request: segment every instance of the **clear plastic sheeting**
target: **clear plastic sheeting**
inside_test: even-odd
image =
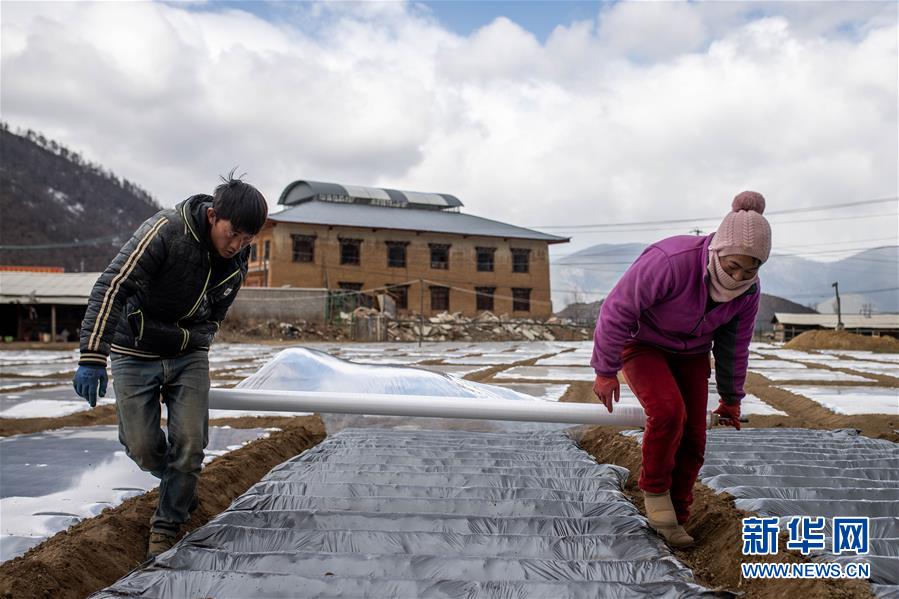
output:
[[[741,431],[717,430],[709,433],[705,464],[699,474],[703,482],[717,491],[734,495],[737,508],[762,515],[780,517],[782,530],[791,516],[827,517],[825,530],[829,548],[832,531],[832,517],[869,516],[870,554],[861,556],[849,555],[836,556],[828,551],[813,555],[816,560],[841,562],[864,561],[870,564],[874,592],[881,597],[899,596],[899,445],[889,441],[863,437],[854,430],[825,431],[801,429],[745,429]]]
[[[838,382],[875,382],[873,379],[856,374],[850,374],[839,371],[814,368],[799,369],[793,368],[757,368],[752,371],[770,380],[779,382],[786,381]]]
[[[515,366],[506,370],[501,371],[494,375],[494,379],[501,380],[570,381],[579,381],[592,382],[596,375],[592,367],[566,366]]]
[[[562,432],[494,433],[346,429],[276,468],[205,526],[192,532],[151,566],[131,573],[95,597],[271,597],[294,596],[337,597],[463,597],[467,598],[664,597],[727,596],[696,585],[690,572],[647,527],[643,518],[621,490],[628,471],[617,466],[599,465]]]
[[[781,388],[792,393],[803,396],[838,414],[852,415],[871,414],[885,414],[895,416],[899,415],[899,390],[889,387],[857,386],[824,387],[820,386],[782,386]]]
[[[335,392],[482,398],[515,399],[533,401],[533,397],[510,389],[477,383],[456,377],[413,367],[360,364],[341,359],[320,351],[302,347],[284,349],[254,374],[239,383],[235,388],[261,390]]]
[[[232,389],[213,389],[210,394],[210,407],[218,409],[266,412],[297,411],[323,413],[327,430],[334,432],[350,427],[402,427],[408,429],[460,429],[486,431],[522,431],[557,430],[576,424],[601,424],[623,426],[640,426],[646,418],[641,407],[619,407],[612,415],[599,405],[551,401],[501,386],[484,384],[441,373],[408,366],[375,365],[354,363],[309,348],[297,347],[284,350],[257,372]]]

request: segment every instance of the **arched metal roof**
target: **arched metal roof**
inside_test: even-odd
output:
[[[404,208],[445,209],[462,207],[462,202],[454,196],[447,194],[402,191],[393,189],[346,185],[333,183],[302,180],[297,180],[288,185],[283,191],[279,199],[279,204],[291,206],[314,200]]]

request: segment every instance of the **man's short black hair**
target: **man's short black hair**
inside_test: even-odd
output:
[[[266,221],[268,212],[267,203],[263,195],[254,187],[240,179],[243,175],[235,176],[235,168],[226,176],[221,176],[222,183],[215,188],[213,199],[213,208],[218,218],[230,221],[233,229],[242,233],[255,235],[261,230]]]

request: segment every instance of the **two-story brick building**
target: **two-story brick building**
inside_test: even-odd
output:
[[[459,212],[462,203],[452,195],[411,192],[297,180],[286,187],[278,202],[286,208],[271,215],[253,247],[247,285],[278,287],[317,287],[367,292],[386,287],[396,301],[399,314],[418,312],[433,314],[444,310],[472,315],[484,310],[521,317],[549,317],[551,313],[548,245],[570,241],[565,238]]]

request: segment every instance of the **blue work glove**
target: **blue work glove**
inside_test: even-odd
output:
[[[73,385],[76,393],[87,401],[91,407],[95,407],[97,402],[98,392],[100,397],[104,397],[107,389],[108,379],[105,366],[81,365],[78,368],[73,378]]]

